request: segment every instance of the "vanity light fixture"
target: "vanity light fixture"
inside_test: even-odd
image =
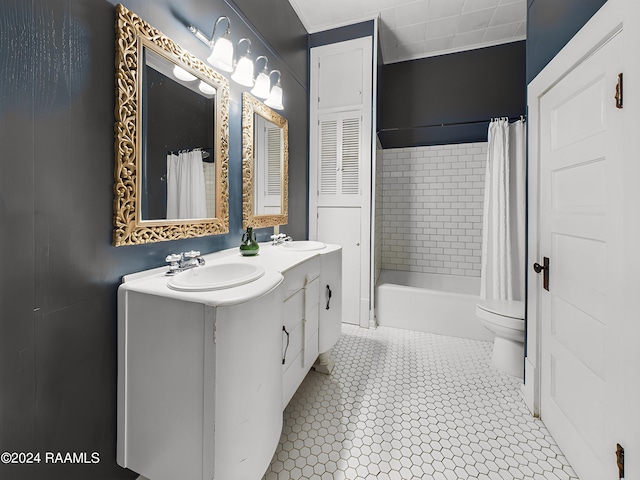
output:
[[[188,72],[179,66],[178,65],[174,65],[173,71],[173,75],[178,79],[184,81],[190,82],[191,81],[196,80],[197,77]]]
[[[264,103],[268,106],[276,110],[280,110],[284,109],[282,101],[283,94],[280,80],[281,76],[281,72],[278,70],[274,70],[270,72],[269,77],[274,73],[278,73],[278,78],[277,82],[271,89],[270,93],[268,97]]]
[[[268,60],[266,56],[260,56],[255,61],[256,65],[260,59],[264,59],[264,66],[262,70],[257,76],[255,81],[255,85],[251,92],[255,97],[264,99],[269,96],[270,88],[270,80],[269,73],[267,67]]]
[[[211,48],[211,53],[207,60],[211,65],[220,70],[227,72],[233,72],[233,45],[230,38],[230,21],[228,17],[224,16],[220,16],[214,25],[212,38],[208,39],[202,32],[192,25],[189,26],[189,30],[200,40]],[[221,20],[226,20],[227,24],[227,28],[224,34],[215,41],[215,34],[217,26]]]
[[[238,84],[248,87],[254,87],[254,65],[251,59],[251,50],[250,52],[251,41],[247,38],[243,38],[237,43],[238,47],[244,41],[248,43],[246,52],[238,61],[234,72],[231,77]]]

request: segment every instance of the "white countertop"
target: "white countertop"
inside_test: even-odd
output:
[[[265,268],[265,274],[254,281],[246,284],[220,290],[189,292],[174,290],[168,287],[167,283],[173,277],[164,275],[168,270],[168,266],[161,267],[127,275],[123,277],[123,282],[118,289],[122,290],[131,291],[213,306],[228,306],[242,303],[261,296],[267,293],[279,285],[283,279],[282,273],[313,257],[340,249],[340,246],[327,244],[324,249],[304,252],[287,250],[279,246],[273,246],[268,242],[260,244],[260,250],[258,255],[253,257],[242,257],[237,247],[208,254],[202,256],[206,262],[205,266],[231,262],[257,264]]]

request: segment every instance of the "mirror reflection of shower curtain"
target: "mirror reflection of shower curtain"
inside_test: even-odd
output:
[[[187,151],[176,154],[170,153],[167,156],[167,219],[207,218],[204,170],[202,160],[202,151],[198,150]]]
[[[485,185],[483,221],[483,234],[481,276],[481,297],[487,299],[524,300],[525,290],[525,224],[526,220],[525,205],[525,191],[526,125],[523,119],[509,125],[508,118],[491,120],[488,132],[488,146]]]

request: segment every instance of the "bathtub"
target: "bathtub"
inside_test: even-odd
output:
[[[376,288],[376,313],[378,325],[419,331],[458,337],[489,341],[493,341],[493,334],[483,326],[475,314],[475,308],[479,298],[480,278],[386,270],[382,270]]]

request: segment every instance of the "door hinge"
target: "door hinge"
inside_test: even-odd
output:
[[[217,333],[217,325],[218,324],[214,323],[213,328],[213,341],[214,345],[216,343]]]
[[[618,81],[616,87],[616,93],[614,99],[615,97],[616,103],[616,108],[621,109],[623,108],[623,73],[619,73],[618,76]]]
[[[624,480],[624,448],[619,444],[617,444],[616,454],[618,470],[619,470],[619,478],[620,480]]]

